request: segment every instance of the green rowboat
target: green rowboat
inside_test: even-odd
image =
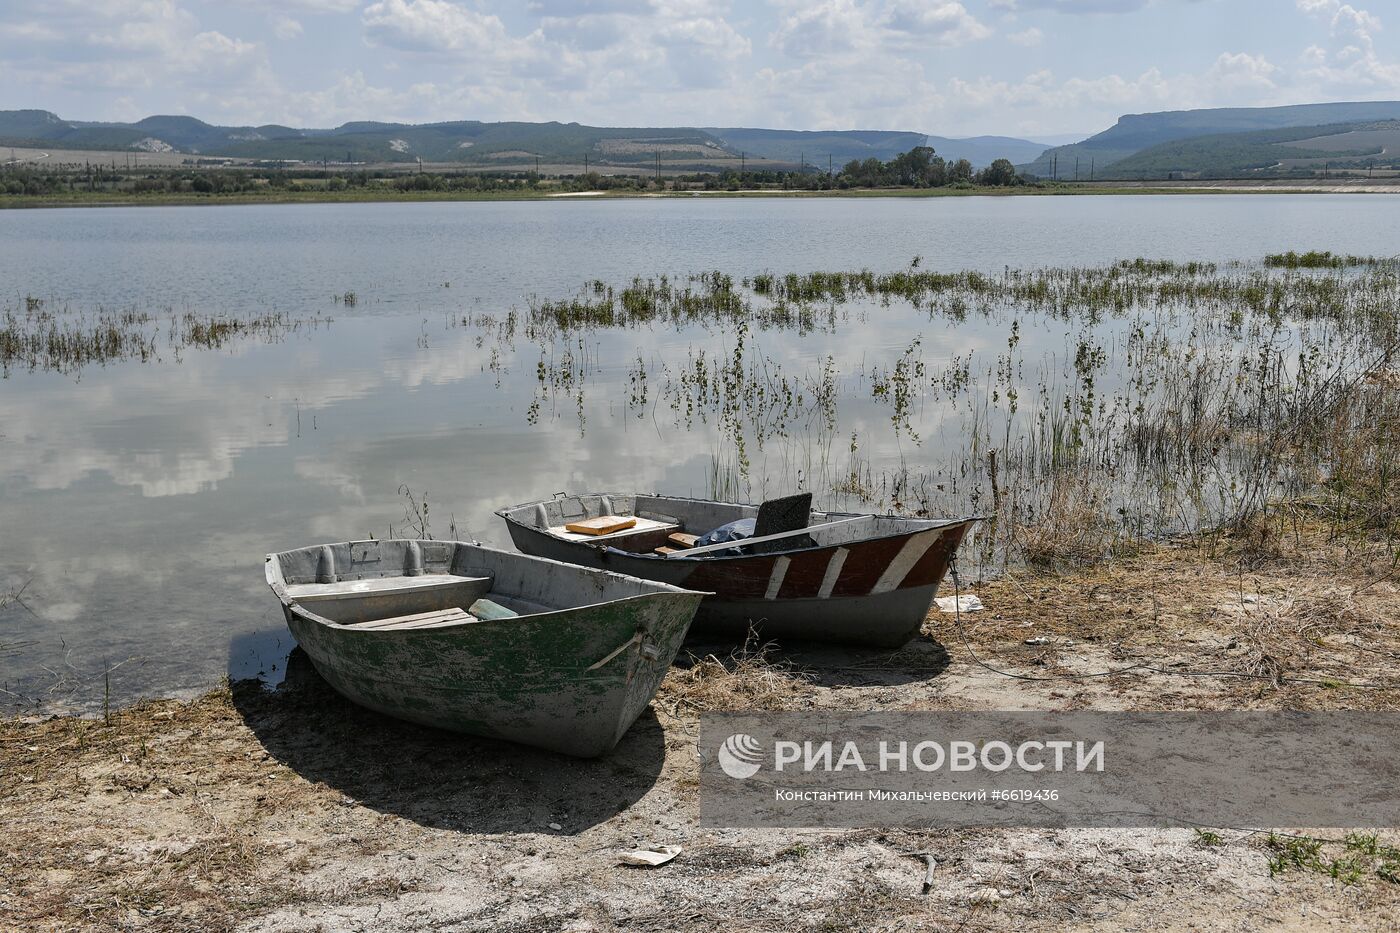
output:
[[[580,757],[598,757],[613,748],[651,700],[683,640],[704,593],[466,543],[406,539],[329,544],[266,555],[265,578],[281,602],[290,631],[323,678],[351,701],[391,716],[439,728],[513,741]]]

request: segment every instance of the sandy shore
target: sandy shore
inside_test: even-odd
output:
[[[1400,889],[1368,862],[1349,880],[1312,867],[1271,874],[1265,833],[1221,829],[1216,840],[1190,830],[804,831],[705,830],[698,826],[695,734],[704,709],[1038,709],[1397,708],[1400,587],[1384,545],[1290,537],[1282,526],[1258,539],[1153,548],[1106,566],[1048,574],[1023,572],[974,588],[989,608],[957,626],[944,614],[931,616],[920,639],[894,653],[812,650],[757,657],[697,658],[673,671],[655,702],[611,757],[590,763],[399,724],[344,703],[301,661],[277,691],[242,682],[190,702],[152,701],[100,719],[10,720],[0,724],[0,926],[6,929],[627,931],[894,930],[1400,929]],[[653,844],[681,845],[682,855],[659,869],[621,867],[618,851]],[[1122,666],[1126,657],[1182,672],[1075,679],[1076,675]],[[1323,839],[1328,857],[1348,856],[1338,830],[1300,830]],[[914,851],[936,852],[933,889],[921,895],[925,866]],[[990,668],[1052,679],[1016,681]],[[1381,840],[1398,845],[1400,833],[1383,829]]]

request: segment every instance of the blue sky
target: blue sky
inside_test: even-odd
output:
[[[457,119],[561,120],[607,125],[743,125],[809,129],[838,128],[900,129],[952,136],[994,133],[1034,137],[1099,131],[1125,112],[1339,100],[1400,99],[1400,13],[1392,0],[1030,0],[771,0],[747,3],[682,0],[4,0],[0,23],[0,109],[31,107],[53,110],[70,119],[129,120],[155,113],[188,113],[218,123],[329,126],[353,119],[427,121]]]

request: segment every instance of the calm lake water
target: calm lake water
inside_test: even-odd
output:
[[[215,351],[192,350],[68,373],[11,371],[0,386],[0,592],[23,588],[22,600],[0,608],[0,697],[9,708],[88,708],[101,703],[108,668],[114,702],[208,687],[223,675],[276,677],[291,641],[262,575],[263,553],[323,541],[382,536],[405,521],[401,485],[430,500],[431,529],[508,546],[493,509],[560,490],[640,490],[706,495],[730,452],[715,419],[682,424],[665,402],[665,385],[704,351],[722,362],[736,342],[732,328],[692,326],[599,331],[565,340],[508,339],[471,321],[525,310],[531,297],[566,298],[594,279],[621,286],[636,276],[720,270],[734,275],[909,266],[951,270],[1100,265],[1128,257],[1254,261],[1269,252],[1305,248],[1374,255],[1396,253],[1396,201],[1384,196],[1186,196],[795,200],[705,199],[0,211],[0,309],[22,309],[28,296],[77,314],[101,308],[332,317],[334,321],[271,341],[250,337]],[[818,432],[841,453],[854,435],[873,469],[935,460],[959,423],[930,403],[913,416],[920,443],[892,428],[889,409],[872,400],[867,373],[892,366],[917,337],[929,366],[1006,346],[997,323],[973,318],[956,326],[898,305],[846,314],[817,332],[770,330],[749,335],[749,348],[800,381],[818,382],[826,359],[834,364],[840,407],[835,427]],[[822,494],[807,435],[795,428],[750,452],[749,497],[789,490],[800,481]],[[1049,366],[1071,351],[1065,326],[1028,321],[1022,353]],[[582,383],[542,395],[537,366],[577,371]],[[639,365],[650,372],[648,402],[629,406]]]

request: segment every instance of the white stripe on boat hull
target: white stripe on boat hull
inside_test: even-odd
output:
[[[908,574],[941,535],[941,530],[934,530],[914,535],[908,539],[870,591],[872,595],[888,592],[898,588]]]
[[[765,599],[770,600],[776,599],[785,577],[788,568],[791,562],[790,558],[780,555],[775,561],[766,590]]]
[[[835,585],[838,580],[845,561],[849,553],[848,549],[839,547],[834,550],[831,556],[818,592],[818,598],[824,599],[829,598]]]

